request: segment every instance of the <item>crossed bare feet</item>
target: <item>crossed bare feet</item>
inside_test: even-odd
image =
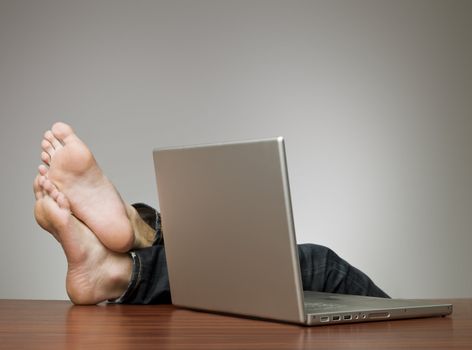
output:
[[[120,296],[129,282],[131,270],[131,259],[124,253],[133,248],[142,248],[152,244],[155,233],[139,216],[134,207],[124,203],[114,186],[103,173],[90,150],[77,136],[69,125],[62,123],[56,123],[45,133],[41,145],[42,149],[41,158],[44,164],[39,166],[39,175],[35,178],[33,186],[36,199],[35,210],[35,217],[40,226],[51,233],[63,247],[68,263],[68,271],[66,279],[67,292],[74,303],[83,304],[92,304]]]
[[[77,136],[69,125],[62,123],[56,123],[44,135],[41,145],[43,151],[40,157],[46,165],[40,165],[39,170],[40,174],[47,177],[61,191],[65,194],[70,202],[71,209],[75,216],[88,226],[97,236],[105,246],[115,251],[126,252],[131,248],[134,242],[134,234],[126,210],[126,206],[113,185],[103,173],[89,149]]]

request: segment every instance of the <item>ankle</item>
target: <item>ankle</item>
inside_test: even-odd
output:
[[[132,205],[126,204],[126,211],[131,224],[134,237],[134,241],[133,248],[143,248],[152,246],[156,235],[155,230],[146,223],[141,217],[137,211]]]
[[[110,300],[119,298],[127,289],[129,285],[131,278],[133,266],[132,258],[128,254],[114,253],[109,257],[110,261],[109,265],[106,271],[105,284],[104,288],[105,296],[104,300]]]

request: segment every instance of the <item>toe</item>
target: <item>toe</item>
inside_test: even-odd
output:
[[[41,190],[45,191],[44,190],[44,182],[46,181],[46,177],[41,175],[40,175],[38,180],[39,186],[40,184]]]
[[[43,176],[44,178],[42,185],[43,188],[47,194],[49,196],[55,200],[56,202],[58,198],[60,193],[61,193],[59,190],[52,181],[47,178],[48,177]]]
[[[43,178],[45,179],[40,179],[42,188],[46,191],[48,195],[52,195],[51,194],[55,188],[55,187],[51,181],[45,177]]]
[[[49,130],[44,134],[44,138],[51,144],[54,149],[57,149],[63,146],[61,142],[54,134],[51,130]]]
[[[47,174],[48,170],[48,168],[44,165],[42,164],[38,166],[38,171],[40,175],[45,176]]]
[[[60,208],[70,210],[70,206],[69,202],[63,193],[59,192],[58,196],[56,199],[56,201]]]
[[[51,160],[51,158],[49,154],[47,152],[43,151],[42,151],[41,155],[41,159],[45,164],[49,165]]]
[[[37,200],[43,198],[43,194],[40,182],[41,175],[37,175],[34,180],[33,185],[33,189],[35,196],[35,197]]]
[[[69,125],[62,122],[58,122],[53,125],[51,129],[53,134],[55,138],[59,140],[63,143],[66,141],[68,137],[75,135],[73,130]]]
[[[54,152],[54,148],[50,142],[50,141],[44,138],[41,143],[41,147],[43,151],[47,153],[51,156],[52,156]]]
[[[53,188],[51,192],[50,193],[50,197],[51,197],[57,202],[58,197],[60,193],[57,189],[58,188]]]

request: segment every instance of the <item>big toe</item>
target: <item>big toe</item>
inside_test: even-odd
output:
[[[52,126],[51,130],[54,136],[58,139],[64,142],[67,142],[67,139],[71,137],[75,136],[73,129],[68,124],[61,122],[57,122]]]

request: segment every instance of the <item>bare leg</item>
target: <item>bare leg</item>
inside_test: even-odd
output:
[[[62,123],[56,123],[45,134],[41,144],[43,151],[40,157],[47,166],[43,165],[39,167],[40,174],[47,177],[68,199],[74,215],[90,228],[105,246],[112,250],[119,252],[125,252],[133,248],[139,248],[151,245],[154,233],[151,228],[142,222],[133,207],[124,203],[116,189],[110,181],[103,173],[90,150],[77,136],[69,125]]]
[[[156,232],[142,219],[138,213],[135,208],[130,205],[126,204],[126,208],[127,214],[131,224],[134,235],[134,239],[133,248],[143,248],[152,246],[153,243],[156,236]]]
[[[55,188],[44,176],[38,175],[33,184],[36,201],[34,211],[36,219],[40,226],[51,233],[61,244],[67,258],[68,266],[66,281],[67,293],[74,304],[95,304],[110,299],[119,297],[126,289],[131,278],[132,264],[130,257],[125,254],[113,252],[103,246],[91,230],[70,213],[70,204],[66,196]]]

